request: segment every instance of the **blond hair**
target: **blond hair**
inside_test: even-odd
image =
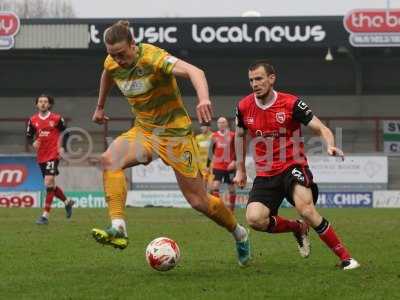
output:
[[[127,41],[130,45],[133,41],[133,37],[130,31],[129,26],[129,21],[125,20],[120,20],[108,28],[107,28],[104,39],[105,43],[111,45],[124,41]]]

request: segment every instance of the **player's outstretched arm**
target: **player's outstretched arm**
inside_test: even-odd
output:
[[[105,70],[103,70],[100,81],[99,95],[98,100],[97,106],[92,118],[93,122],[100,124],[102,124],[109,119],[105,114],[104,112],[104,108],[107,97],[114,83],[113,79],[112,78],[109,73]]]
[[[327,151],[328,155],[335,156],[339,156],[343,158],[341,159],[344,159],[344,155],[343,151],[335,146],[335,140],[332,131],[321,122],[320,119],[315,116],[313,116],[313,117],[307,126],[311,128],[314,132],[317,135],[321,137],[324,141],[327,147]]]
[[[192,84],[196,91],[198,100],[198,104],[196,108],[198,118],[200,123],[203,122],[210,122],[212,117],[212,112],[211,103],[209,95],[208,85],[206,77],[204,71],[195,66],[188,63],[184,61],[179,59],[174,66],[172,72],[175,76],[187,78],[191,80]]]

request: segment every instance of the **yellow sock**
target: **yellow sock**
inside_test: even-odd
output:
[[[103,173],[104,188],[107,204],[108,202],[108,208],[109,214],[111,219],[117,219],[122,218],[123,220],[125,216],[124,213],[125,206],[127,193],[127,189],[125,177],[123,170],[111,171],[106,170]]]
[[[208,195],[209,201],[208,205],[209,217],[213,220],[218,224],[226,228],[229,232],[233,232],[237,225],[237,221],[235,217],[231,211],[225,207],[225,206],[221,199],[217,197],[210,195]]]

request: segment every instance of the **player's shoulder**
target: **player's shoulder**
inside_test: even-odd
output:
[[[281,103],[284,102],[288,110],[292,110],[299,99],[300,97],[297,95],[289,93],[282,92],[278,91],[280,92],[277,92],[278,96],[278,98]]]
[[[104,61],[104,69],[110,72],[118,68],[119,68],[119,66],[117,62],[110,56],[112,55],[107,55],[107,56]]]
[[[299,96],[294,94],[278,91],[277,92],[278,98],[283,100],[288,101],[294,102],[298,100],[299,98]]]
[[[39,118],[39,114],[37,113],[34,114],[28,119],[32,122],[34,122],[38,120]]]
[[[239,100],[237,106],[240,110],[245,109],[251,105],[253,102],[254,104],[254,94],[252,93],[244,97]]]
[[[138,45],[139,49],[145,53],[153,52],[164,51],[163,49],[154,45],[147,43],[141,43],[139,44]]]
[[[161,55],[166,53],[167,52],[163,49],[158,47],[151,44],[143,43],[141,43],[138,45],[139,49],[140,60],[143,62],[151,62],[153,61]]]

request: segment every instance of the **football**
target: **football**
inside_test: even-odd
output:
[[[149,265],[154,269],[158,271],[167,271],[173,269],[178,263],[180,259],[180,250],[178,244],[173,240],[169,238],[165,237],[160,237],[155,239],[149,243],[146,249],[146,259]]]

